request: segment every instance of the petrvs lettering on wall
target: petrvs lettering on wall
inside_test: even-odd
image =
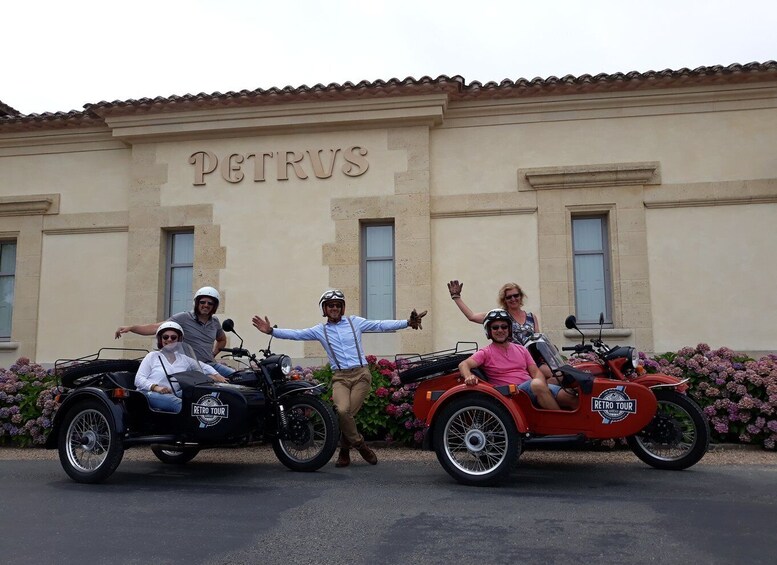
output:
[[[301,151],[279,151],[250,153],[246,154],[232,153],[221,157],[210,151],[203,150],[192,153],[187,162],[194,166],[194,186],[207,185],[208,175],[218,174],[228,183],[240,183],[246,176],[252,177],[254,182],[263,182],[269,177],[279,181],[288,180],[290,173],[302,180],[308,179],[311,174],[318,179],[331,178],[336,170],[349,177],[359,177],[368,171],[369,164],[366,158],[368,150],[360,146],[353,146],[345,148],[316,149]]]

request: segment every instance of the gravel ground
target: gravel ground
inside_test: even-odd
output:
[[[627,450],[603,451],[574,451],[570,450],[542,451],[528,451],[521,455],[521,462],[540,462],[545,463],[562,462],[566,464],[602,462],[617,463],[631,463],[638,461],[633,453]],[[698,464],[703,465],[764,465],[777,467],[777,452],[769,451],[753,446],[744,446],[733,444],[712,445],[710,450]],[[270,446],[260,446],[250,448],[205,450],[197,456],[197,461],[241,463],[264,463],[277,461]],[[434,452],[403,448],[388,448],[372,444],[380,461],[436,461]],[[22,448],[0,447],[0,460],[58,460],[57,451],[38,448]],[[155,457],[148,448],[139,447],[125,451],[124,460],[133,461],[156,461]]]

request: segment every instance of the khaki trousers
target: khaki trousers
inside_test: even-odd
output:
[[[332,399],[337,410],[341,434],[340,447],[347,448],[361,444],[363,437],[359,432],[354,418],[362,406],[371,388],[372,375],[367,367],[358,367],[350,369],[334,371],[332,381]]]

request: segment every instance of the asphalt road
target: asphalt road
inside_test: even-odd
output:
[[[774,564],[777,544],[777,454],[760,455],[755,464],[743,455],[724,458],[711,454],[692,469],[681,472],[656,471],[644,465],[631,454],[526,453],[508,483],[492,489],[458,486],[441,468],[432,454],[416,452],[406,456],[394,450],[377,450],[381,461],[375,468],[359,462],[346,469],[336,469],[332,463],[314,474],[287,472],[265,448],[246,462],[245,451],[206,452],[184,467],[167,466],[131,449],[114,475],[103,485],[80,485],[69,480],[51,451],[41,460],[0,456],[0,561],[17,564],[249,563],[280,564],[364,563],[458,564],[537,563],[640,563]]]

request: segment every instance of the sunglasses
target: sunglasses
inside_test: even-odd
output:
[[[343,307],[342,303],[338,302],[329,302],[331,303],[327,303],[324,305],[328,308],[335,308],[342,309]]]
[[[208,300],[199,300],[198,303],[200,305],[214,306],[215,304],[215,302]]]
[[[491,330],[495,330],[499,331],[508,329],[508,325],[504,324],[495,324],[490,326]]]
[[[520,299],[522,295],[519,292],[518,294],[506,295],[505,296],[505,300],[518,299]]]
[[[177,341],[178,339],[178,335],[176,334],[163,334],[160,338],[164,341]]]

